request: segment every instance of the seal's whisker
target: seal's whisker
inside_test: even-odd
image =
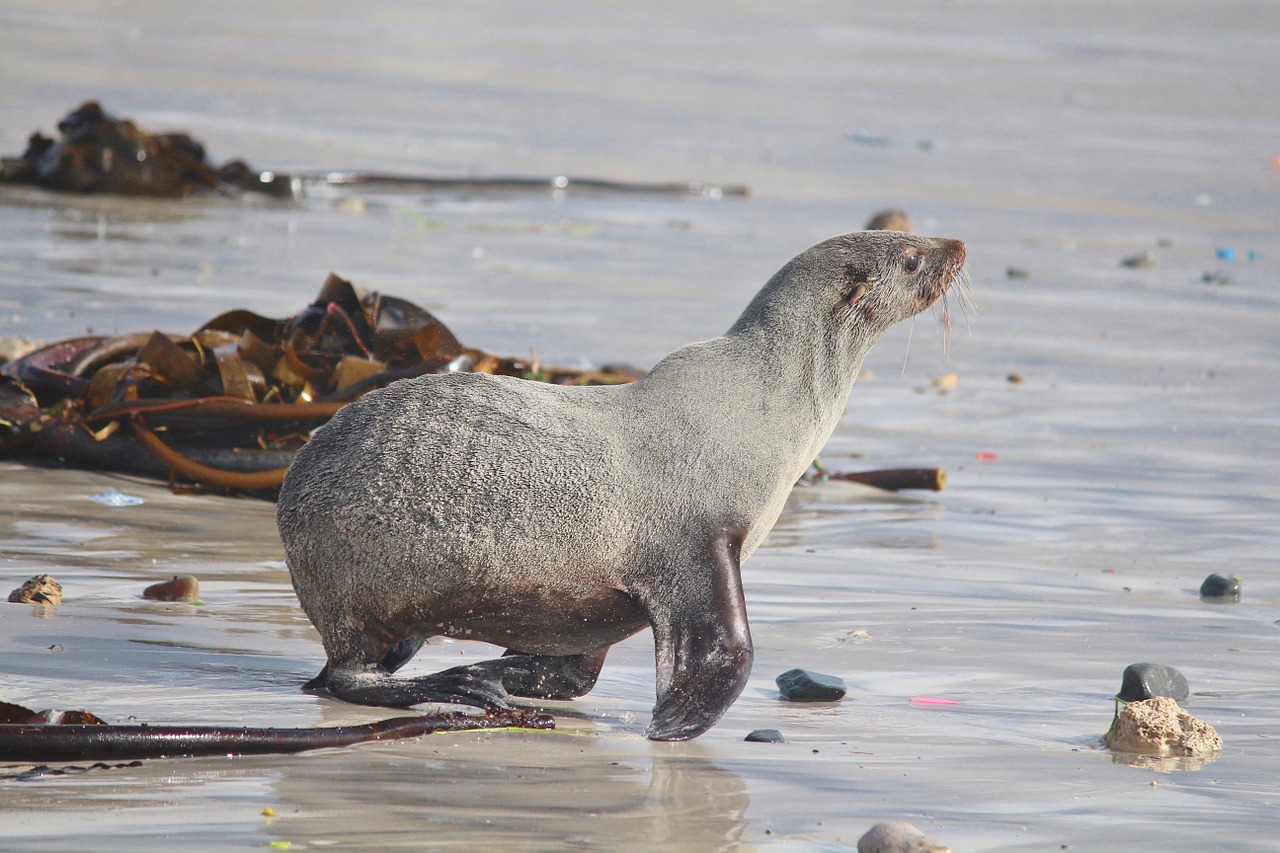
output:
[[[968,326],[968,310],[972,309],[975,316],[978,312],[972,293],[970,276],[967,267],[962,267],[955,276],[953,283],[960,286],[951,288],[957,292],[957,297]]]
[[[904,358],[902,368],[902,376],[905,377],[909,356],[910,349],[913,336],[915,321],[915,317],[913,316],[908,327],[908,339],[904,354]]]
[[[950,308],[947,294],[944,293],[943,297],[931,307],[934,314],[936,327],[940,329],[944,337],[944,347],[945,357],[949,362],[951,351],[951,333],[952,329]],[[937,311],[940,302],[942,306],[942,316],[938,318]]]

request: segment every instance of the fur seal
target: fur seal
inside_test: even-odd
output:
[[[561,699],[584,695],[594,685],[609,646],[651,626],[655,638],[657,702],[647,736],[658,741],[694,738],[714,725],[745,687],[753,656],[739,567],[771,530],[790,491],[835,428],[865,354],[890,326],[934,304],[963,273],[965,244],[891,231],[864,231],[827,239],[791,260],[763,287],[726,335],[675,350],[634,384],[609,387],[564,387],[482,374],[444,374],[401,380],[345,406],[297,453],[280,490],[277,519],[298,600],[320,633],[329,663],[308,685],[354,703],[400,707],[429,701],[504,708],[511,696]],[[507,648],[506,656],[412,678],[393,675],[431,636],[484,640]]]

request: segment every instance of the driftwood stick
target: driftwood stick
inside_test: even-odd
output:
[[[888,491],[911,490],[923,490],[940,491],[945,488],[947,477],[945,468],[915,468],[887,469],[858,472],[830,472],[815,465],[816,475],[804,478],[812,482],[827,480],[842,480],[865,484]]]

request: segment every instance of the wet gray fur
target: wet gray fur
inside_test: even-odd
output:
[[[279,496],[278,521],[299,601],[321,635],[330,663],[314,683],[345,699],[368,704],[408,705],[426,701],[501,706],[511,694],[563,698],[589,691],[608,646],[652,625],[656,645],[658,699],[648,736],[665,740],[695,737],[717,721],[745,686],[752,654],[738,568],[772,529],[790,490],[836,427],[864,355],[889,327],[932,304],[961,272],[964,244],[878,230],[835,237],[797,256],[771,279],[725,336],[677,349],[633,385],[571,388],[479,374],[435,375],[397,382],[344,408],[298,452]],[[392,676],[427,637],[442,635],[485,640],[511,649],[509,657],[412,678]]]

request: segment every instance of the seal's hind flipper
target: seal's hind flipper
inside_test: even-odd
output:
[[[418,652],[425,642],[425,637],[415,633],[393,644],[388,650],[380,662],[381,666],[389,673],[394,673],[410,660]]]
[[[657,702],[647,736],[655,740],[682,740],[696,737],[716,723],[741,692],[750,673],[753,654],[740,575],[740,549],[746,531],[725,528],[712,541],[696,570],[678,572],[681,587],[648,590],[643,597],[651,619],[655,638],[657,669]]]
[[[597,650],[578,655],[563,656],[541,655],[528,655],[513,649],[508,651],[502,660],[510,660],[518,656],[524,661],[525,673],[514,669],[503,676],[503,685],[509,694],[521,697],[560,700],[575,698],[586,694],[594,687],[608,650],[607,646]]]
[[[503,685],[504,677],[519,677],[527,672],[522,658],[490,660],[449,669],[434,674],[410,678],[396,678],[378,664],[329,664],[326,687],[335,697],[358,704],[395,707],[406,707],[422,703],[442,703],[467,705],[482,708],[507,708],[510,695]]]

